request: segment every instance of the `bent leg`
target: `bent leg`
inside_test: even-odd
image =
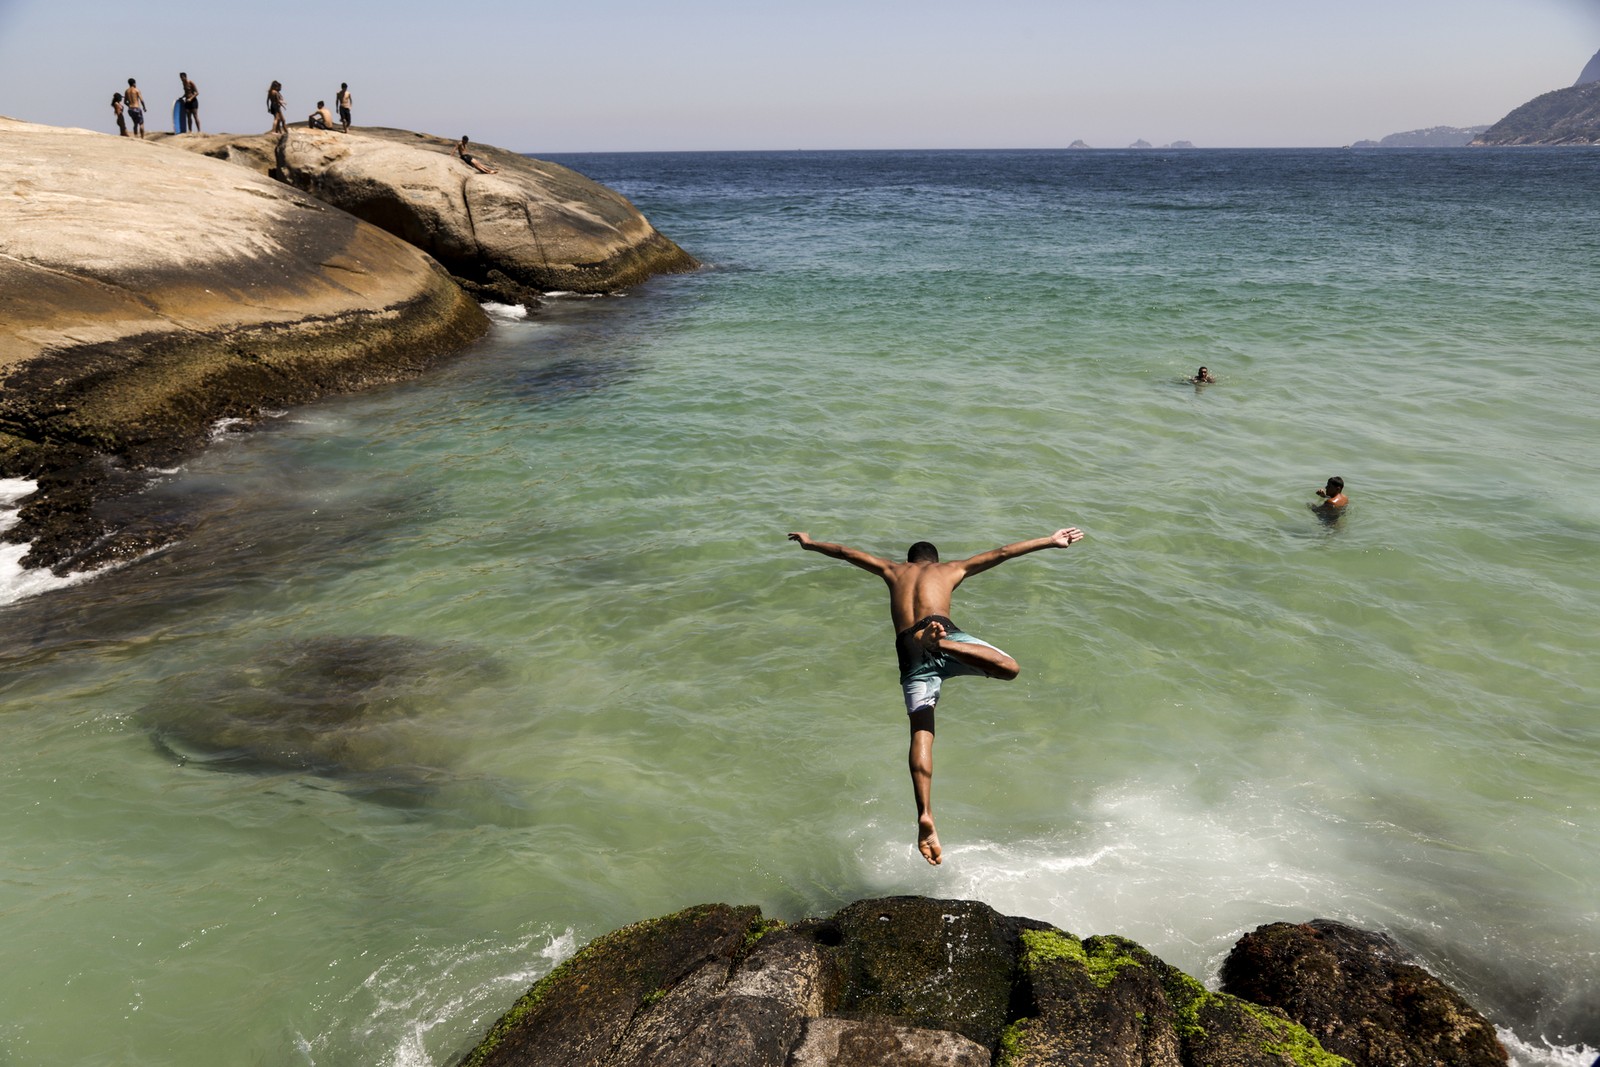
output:
[[[1012,680],[1018,676],[1020,669],[1015,659],[1000,649],[962,633],[963,640],[949,637],[945,628],[939,621],[932,621],[917,636],[926,647],[935,648],[966,666],[989,677],[1001,680]]]
[[[932,750],[934,737],[933,724],[933,706],[929,705],[912,713],[910,717],[911,734],[908,761],[917,812],[918,828],[917,848],[930,865],[939,865],[942,861],[942,849],[937,835],[931,809]]]

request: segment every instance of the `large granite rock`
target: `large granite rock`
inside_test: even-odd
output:
[[[625,197],[567,168],[486,145],[471,145],[471,154],[498,173],[478,173],[455,156],[453,141],[410,131],[361,127],[347,134],[294,127],[287,136],[182,136],[166,143],[231,161],[280,179],[425,250],[470,287],[485,285],[502,298],[553,290],[598,293],[634,285],[655,274],[692,270],[697,262],[655,228]]]
[[[30,565],[86,566],[144,546],[117,542],[95,507],[132,468],[171,462],[203,443],[213,422],[406,375],[484,332],[485,314],[436,263],[401,240],[297,190],[241,168],[147,142],[0,118],[0,420],[0,476],[31,478],[41,484],[6,537],[33,543]]]
[[[1509,1060],[1491,1025],[1458,994],[1414,962],[1392,939],[1326,919],[1303,924],[1277,923],[1258,928],[1239,941],[1220,970],[1225,990],[1257,1003],[1279,1008],[1317,1037],[1323,1046],[1361,1067],[1397,1067],[1428,1064],[1443,1067],[1498,1067]]]
[[[1323,1016],[1313,1010],[1304,1026],[1290,1009],[1210,990],[1127,939],[1109,936],[1081,939],[1039,921],[1001,915],[982,903],[898,897],[856,902],[830,917],[791,924],[762,920],[758,908],[706,905],[616,931],[590,944],[532,988],[464,1059],[464,1067],[559,1064],[575,1067],[671,1067],[718,1064],[730,1067],[980,1067],[1367,1067],[1433,1064],[1497,1067],[1505,1058],[1497,1043],[1459,1051],[1462,1027],[1488,1027],[1469,1007],[1407,1016],[1412,1045],[1392,1048],[1393,1058],[1344,1059],[1307,1029]],[[1348,1012],[1364,1010],[1387,994],[1380,960],[1391,950],[1384,938],[1350,942],[1349,982],[1339,990]],[[1233,962],[1237,978],[1254,975],[1248,954]],[[1314,944],[1285,944],[1285,954],[1320,952]]]

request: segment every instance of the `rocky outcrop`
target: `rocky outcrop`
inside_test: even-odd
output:
[[[488,146],[472,145],[471,154],[498,173],[484,175],[457,158],[452,140],[401,130],[365,127],[346,134],[295,127],[287,137],[177,137],[166,143],[234,162],[271,175],[391,233],[429,253],[470,288],[489,286],[489,294],[524,303],[549,290],[601,293],[634,285],[653,275],[695,269],[695,260],[656,230],[625,197],[562,166]]]
[[[162,539],[159,530],[122,542],[98,508],[108,494],[140,482],[127,473],[146,464],[167,464],[202,444],[213,422],[413,373],[486,330],[485,314],[436,263],[403,241],[286,185],[223,163],[142,141],[0,119],[0,430],[0,476],[34,479],[40,486],[5,536],[33,543],[29,565],[90,566]]]
[[[1600,82],[1600,50],[1586,63],[1574,85],[1579,86],[1596,82]]]
[[[1413,962],[1391,938],[1323,919],[1304,924],[1277,923],[1262,927],[1240,939],[1221,969],[1224,990],[1262,1005],[1278,1008],[1306,1027],[1329,1050],[1361,1065],[1397,1064],[1488,1065],[1507,1063],[1507,1055],[1491,1026],[1455,992]]]
[[[1585,145],[1600,144],[1600,82],[1589,82],[1544,94],[1515,109],[1471,142],[1475,146],[1551,145]]]
[[[1377,141],[1365,140],[1355,142],[1351,147],[1356,148],[1445,148],[1466,146],[1475,138],[1490,129],[1485,125],[1469,127],[1439,126],[1390,134]]]
[[[671,1067],[712,1064],[746,1067],[982,1067],[1292,1067],[1385,1067],[1421,1063],[1500,1067],[1505,1050],[1456,1036],[1490,1028],[1441,983],[1417,968],[1405,973],[1405,989],[1430,1004],[1451,1003],[1449,1013],[1412,1012],[1399,1018],[1414,1029],[1405,1051],[1380,1041],[1355,1042],[1341,1055],[1308,1029],[1324,1020],[1326,1004],[1277,1006],[1211,990],[1122,937],[1078,937],[1036,920],[1001,915],[982,903],[900,897],[856,902],[830,917],[789,924],[763,920],[758,908],[705,905],[619,930],[594,941],[530,989],[463,1060],[464,1067],[561,1064],[567,1067]],[[1346,939],[1348,981],[1325,991],[1346,997],[1346,1019],[1384,1000],[1392,943],[1373,934]],[[1233,980],[1270,987],[1272,968],[1256,969],[1257,952],[1234,953]],[[1320,958],[1316,944],[1274,940],[1273,964]]]

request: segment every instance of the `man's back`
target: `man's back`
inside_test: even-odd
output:
[[[891,617],[896,632],[903,631],[929,615],[949,616],[952,592],[966,576],[965,560],[953,562],[910,562],[889,564],[883,576],[890,589]]]

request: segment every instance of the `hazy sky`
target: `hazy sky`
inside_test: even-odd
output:
[[[1188,140],[1201,147],[1335,145],[1425,126],[1488,124],[1542,92],[1570,85],[1600,45],[1600,0],[1122,0],[848,0],[763,3],[759,0],[590,0],[586,3],[501,0],[417,4],[402,0],[282,0],[254,3],[209,0],[0,0],[0,115],[114,132],[109,97],[135,76],[152,104],[151,129],[167,129],[181,69],[201,88],[201,120],[207,132],[264,132],[272,125],[263,103],[268,82],[279,79],[295,120],[350,82],[356,123],[405,127],[529,152],[829,148],[1062,147],[1079,138],[1098,148]]]

